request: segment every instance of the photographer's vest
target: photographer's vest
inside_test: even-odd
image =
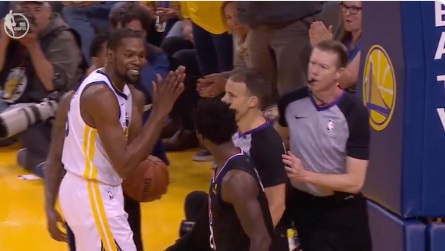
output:
[[[13,40],[8,47],[4,68],[0,73],[0,85],[2,90],[0,98],[7,102],[12,104],[17,103],[24,103],[39,102],[48,95],[48,93],[42,84],[34,85],[30,84],[34,78],[38,78],[32,63],[27,49],[18,42]],[[51,42],[60,34],[64,31],[71,31],[79,47],[81,46],[79,35],[73,30],[65,26],[61,26],[48,34],[39,40],[40,45],[43,53],[45,55]],[[83,72],[86,70],[88,66],[85,59],[82,56],[82,62],[80,66]],[[53,70],[57,73],[57,68]],[[66,87],[66,82],[62,84]]]

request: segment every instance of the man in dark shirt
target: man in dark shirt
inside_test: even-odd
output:
[[[266,198],[261,181],[255,168],[249,157],[239,148],[235,147],[232,141],[232,136],[237,130],[234,111],[229,109],[226,104],[217,99],[206,99],[199,102],[196,113],[196,127],[198,139],[203,146],[211,152],[217,165],[209,190],[209,199],[207,211],[209,235],[204,231],[200,231],[204,234],[195,239],[202,242],[209,241],[211,250],[226,251],[270,251],[271,238],[274,234],[273,227]],[[197,224],[192,231],[167,250],[203,250],[193,243],[182,245],[182,241],[187,241],[193,233],[197,233],[199,228],[205,228],[204,224]]]
[[[283,160],[293,187],[288,206],[299,234],[299,238],[304,251],[332,250],[353,251],[372,251],[366,200],[360,192],[364,184],[369,157],[370,130],[368,112],[365,106],[354,96],[344,91],[338,87],[338,81],[347,62],[347,50],[341,43],[333,40],[328,40],[320,43],[314,47],[310,59],[308,70],[309,86],[283,96],[279,104],[280,116],[278,129],[285,139],[288,132],[290,137],[289,143],[290,151],[287,155],[283,155]]]
[[[82,56],[76,36],[60,15],[53,12],[48,2],[43,2],[22,1],[14,4],[16,8],[15,12],[23,13],[27,18],[31,27],[25,36],[19,39],[10,38],[3,27],[4,22],[0,21],[0,67],[0,113],[22,108],[42,101],[55,91],[76,89],[85,69]],[[41,169],[41,163],[45,161],[49,146],[51,126],[46,123],[38,123],[16,136],[24,147],[17,153],[17,160],[19,165],[31,171],[37,171]],[[16,24],[19,25],[19,19]]]
[[[288,179],[281,156],[285,153],[285,148],[280,136],[273,127],[272,124],[263,117],[262,109],[267,106],[271,99],[272,88],[268,81],[260,74],[257,71],[245,69],[238,69],[232,73],[227,82],[225,89],[225,95],[222,100],[228,104],[235,111],[238,128],[238,132],[234,134],[233,139],[235,146],[242,148],[250,157],[255,166],[258,171],[259,176],[264,186],[274,227],[279,235],[273,240],[272,245],[274,251],[284,250],[288,250],[288,242],[286,233],[287,227],[282,217],[285,210],[285,187]]]

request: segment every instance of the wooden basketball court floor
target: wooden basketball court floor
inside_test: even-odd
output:
[[[15,146],[7,148],[0,148],[0,251],[20,251],[24,250],[43,251],[58,251],[68,250],[67,244],[57,242],[51,239],[46,229],[46,219],[44,209],[44,189],[42,180],[24,181],[17,176],[29,173],[16,164],[16,153],[20,146]],[[207,162],[200,163],[191,161],[192,156],[198,149],[168,155],[171,161],[170,172],[171,181],[168,192],[159,201],[142,204],[142,230],[144,249],[148,251],[161,251],[173,243],[178,238],[180,221],[184,219],[184,201],[186,194],[194,190],[202,190],[207,191],[212,172],[211,163]]]

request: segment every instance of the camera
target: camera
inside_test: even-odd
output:
[[[23,108],[14,109],[0,114],[0,139],[8,138],[16,135],[28,129],[29,127],[38,123],[45,122],[54,119],[58,106],[58,100],[52,98],[48,98],[40,103],[27,106]]]
[[[11,110],[0,114],[0,139],[9,138],[27,130],[30,127],[38,123],[45,122],[52,123],[58,108],[58,103],[64,94],[63,87],[63,81],[60,74],[56,74],[53,78],[55,89],[56,90],[48,95],[42,102],[24,107]]]

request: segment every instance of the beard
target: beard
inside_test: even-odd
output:
[[[136,85],[139,82],[140,76],[139,74],[137,77],[130,77],[128,73],[126,72],[122,74],[120,73],[118,74],[120,79],[124,81],[124,83],[132,85]]]

